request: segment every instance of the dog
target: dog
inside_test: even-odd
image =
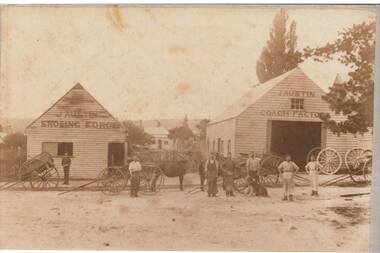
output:
[[[247,180],[248,184],[248,190],[247,194],[250,196],[253,196],[254,193],[256,197],[257,196],[269,197],[267,189],[261,184],[257,181],[250,177],[249,176]]]

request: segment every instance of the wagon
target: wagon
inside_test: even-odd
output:
[[[131,176],[127,166],[122,167],[108,167],[102,170],[99,174],[96,180],[98,186],[101,191],[106,195],[116,195],[125,190],[126,190],[129,184]],[[151,195],[157,193],[160,189],[164,182],[164,178],[160,168],[155,165],[151,164],[146,164],[142,163],[142,170],[140,174],[140,193],[147,195]]]
[[[265,185],[276,185],[279,181],[279,174],[278,167],[281,162],[284,161],[283,157],[277,155],[271,154],[263,154],[260,163],[260,168],[258,172],[259,178],[261,183]],[[235,175],[234,184],[235,189],[239,192],[245,193],[247,186],[247,174],[246,161],[247,157],[239,158],[238,169]]]
[[[353,182],[360,183],[368,183],[371,181],[372,167],[372,152],[370,149],[366,149],[359,147],[352,148],[346,151],[343,158],[340,153],[336,150],[332,148],[326,148],[322,149],[318,147],[312,149],[309,153],[307,157],[308,162],[312,153],[315,156],[318,163],[319,163],[320,167],[322,173],[328,175],[333,175],[339,172],[346,174],[351,178]],[[342,168],[346,168],[343,172]]]
[[[1,190],[10,189],[8,188],[20,186],[23,188],[30,187],[35,190],[45,190],[54,188],[58,187],[59,181],[60,179],[58,171],[54,165],[54,161],[52,156],[48,152],[43,152],[29,159],[16,168],[17,172],[17,176],[14,181],[8,182],[0,187]]]
[[[164,184],[165,176],[172,177],[171,171],[165,171],[158,166],[163,162],[172,162],[181,159],[186,159],[185,155],[174,151],[156,151],[149,150],[136,153],[141,160],[142,170],[140,173],[140,193],[144,195],[153,195],[160,191],[161,188]],[[131,176],[128,167],[128,163],[124,166],[113,166],[103,169],[95,180],[71,190],[70,191],[79,189],[94,183],[97,183],[98,188],[106,195],[116,195],[125,190],[126,190],[130,182]]]

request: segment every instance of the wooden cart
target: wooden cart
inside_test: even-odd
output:
[[[0,190],[3,190],[15,187],[27,188],[29,185],[32,190],[46,190],[58,187],[59,181],[60,179],[58,171],[54,165],[54,161],[52,156],[48,152],[43,152],[29,159],[17,168],[17,176],[14,181],[7,182],[0,187]]]

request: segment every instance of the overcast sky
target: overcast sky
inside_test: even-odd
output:
[[[6,7],[1,10],[1,89],[0,100],[2,117],[17,118],[33,118],[39,116],[77,82],[81,83],[93,96],[118,118],[139,119],[172,118],[182,118],[186,114],[191,118],[214,117],[235,101],[253,85],[257,83],[256,70],[256,62],[268,38],[274,16],[278,9],[259,7],[155,7],[151,8],[133,7]],[[309,6],[305,8],[288,9],[289,19],[297,22],[298,47],[302,49],[306,46],[321,46],[337,37],[338,31],[369,19],[373,14],[368,11],[343,8],[318,9]],[[323,64],[310,61],[302,64],[301,68],[318,84],[325,90],[331,85],[337,73],[346,74],[347,68],[336,63]]]

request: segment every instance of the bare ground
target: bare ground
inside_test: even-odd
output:
[[[309,197],[309,188],[297,187],[295,202],[281,202],[281,188],[269,188],[270,198],[239,196],[227,199],[221,191],[217,198],[208,198],[204,192],[193,194],[166,189],[153,196],[143,196],[139,198],[130,198],[128,192],[124,192],[120,195],[111,197],[95,191],[76,192],[58,196],[56,192],[6,191],[0,193],[0,249],[117,249],[140,250],[235,250],[268,251],[369,251],[370,217],[370,195],[347,198],[338,197],[340,194],[371,191],[369,187],[326,187],[321,189],[319,197]]]

